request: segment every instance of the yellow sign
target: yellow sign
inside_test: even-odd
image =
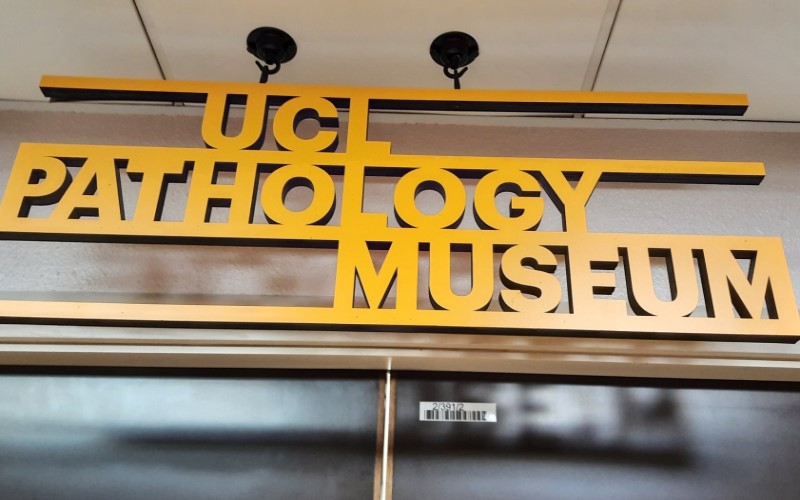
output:
[[[370,109],[546,110],[555,105],[579,105],[603,111],[654,106],[664,112],[742,110],[747,100],[737,95],[392,90],[329,87],[45,77],[41,84],[47,95],[60,98],[179,100],[207,103],[201,132],[208,149],[22,143],[0,206],[0,232],[4,238],[297,246],[334,248],[338,256],[332,307],[68,302],[0,300],[0,316],[9,321],[191,325],[290,326],[404,330],[555,332],[767,337],[800,336],[800,320],[780,239],[771,237],[593,233],[587,228],[586,205],[600,181],[758,184],[765,174],[762,163],[443,156],[392,154],[390,144],[366,139]],[[363,197],[373,175],[393,179],[393,205],[387,213],[366,210]],[[450,277],[452,252],[469,252],[472,261],[471,288],[466,294],[454,293]],[[544,212],[543,190],[561,211],[564,231],[537,231]],[[653,258],[666,261],[672,297],[660,297],[653,282]],[[242,128],[236,135],[225,132],[228,107],[236,102],[246,104]],[[296,185],[308,186],[314,193],[306,208],[287,207],[286,195]],[[419,192],[437,190],[443,199],[441,210],[431,214],[416,203]],[[124,200],[119,179],[123,174],[140,186],[135,201]],[[314,117],[320,127],[311,138],[296,133],[299,121]],[[166,197],[182,207],[182,220],[162,219]],[[461,227],[465,212],[471,211],[480,229]],[[260,150],[266,132],[271,134],[279,150]],[[511,193],[509,210],[498,208],[497,195]],[[226,207],[226,221],[213,220],[211,214],[217,207]],[[418,262],[425,253],[431,270],[423,276]],[[345,131],[339,128],[341,110],[350,112]],[[565,284],[555,274],[559,265],[566,269]],[[375,249],[386,251],[382,262],[375,261]],[[624,282],[617,282],[616,268],[624,270]],[[225,171],[232,180],[224,184],[218,177]],[[396,297],[391,305],[384,301],[393,289]],[[739,260],[749,263],[749,272],[743,271]],[[465,180],[475,184],[470,197]],[[136,209],[126,214],[124,201]]]

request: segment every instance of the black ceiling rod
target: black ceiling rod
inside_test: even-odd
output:
[[[247,38],[247,51],[252,54],[260,60],[255,62],[261,72],[259,83],[266,83],[270,75],[276,74],[281,69],[281,64],[290,61],[297,54],[297,45],[293,38],[287,33],[277,28],[269,27],[260,27],[251,31]]]
[[[474,61],[479,54],[479,49],[477,41],[470,35],[466,33],[455,31],[441,34],[435,38],[430,47],[430,54],[433,60],[443,68],[444,75],[449,78],[453,79],[455,89],[461,89],[460,79],[468,69],[467,65]]]

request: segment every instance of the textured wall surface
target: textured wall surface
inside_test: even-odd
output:
[[[642,129],[597,126],[600,121],[554,120],[555,129],[540,118],[528,127],[525,119],[518,119],[519,126],[486,126],[442,124],[397,124],[383,120],[370,126],[370,140],[392,141],[394,153],[418,154],[678,160],[763,161],[768,173],[761,186],[600,183],[587,207],[589,231],[611,232],[782,236],[796,294],[800,280],[800,231],[793,219],[800,210],[800,174],[800,133],[680,129],[676,126]],[[334,250],[304,250],[251,247],[155,245],[151,244],[3,241],[0,245],[0,293],[5,297],[43,297],[54,292],[76,297],[115,294],[129,298],[131,294],[150,300],[203,300],[215,302],[257,303],[276,300],[276,295],[306,297],[306,303],[330,304],[336,261]],[[163,106],[163,110],[114,114],[76,105],[77,112],[50,111],[45,108],[0,110],[0,190],[5,188],[19,142],[202,147],[199,110]],[[379,178],[368,185],[365,208],[390,211],[394,181]],[[456,259],[453,280],[455,291],[469,289],[468,260]],[[541,229],[557,229],[561,220],[552,203],[547,203]],[[127,211],[132,211],[136,193],[132,182],[122,182]],[[433,193],[423,193],[418,199],[432,210],[442,201]],[[660,293],[667,293],[663,273],[655,273]],[[293,193],[295,203],[304,204],[308,193]],[[475,225],[469,209],[463,227]]]

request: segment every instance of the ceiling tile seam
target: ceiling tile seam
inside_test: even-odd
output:
[[[618,18],[622,3],[622,0],[609,0],[607,6],[595,44],[594,49],[584,79],[581,90],[588,91],[594,90],[601,66],[610,42],[611,37]]]
[[[167,79],[162,65],[157,53],[146,25],[143,18],[136,0],[131,0],[134,9],[147,42],[156,64],[157,68],[162,79],[165,80]]]
[[[587,66],[587,70],[580,90],[586,91],[590,91],[594,90],[601,66],[613,32],[621,6],[622,0],[608,0],[605,13],[601,21],[594,47]],[[573,116],[580,119],[584,116],[582,113],[578,113]]]

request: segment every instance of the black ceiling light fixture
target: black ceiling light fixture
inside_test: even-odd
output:
[[[270,75],[275,74],[280,70],[281,64],[290,61],[297,54],[297,45],[293,38],[287,33],[277,28],[271,27],[260,27],[251,31],[247,38],[247,51],[257,57],[260,61],[254,61],[261,71],[260,83],[266,83]]]
[[[466,66],[475,60],[479,54],[479,49],[477,41],[470,35],[466,33],[457,31],[452,31],[441,34],[434,39],[430,47],[430,55],[435,62],[443,67],[444,75],[454,80],[454,89],[460,89],[460,77],[464,75],[468,68]]]

